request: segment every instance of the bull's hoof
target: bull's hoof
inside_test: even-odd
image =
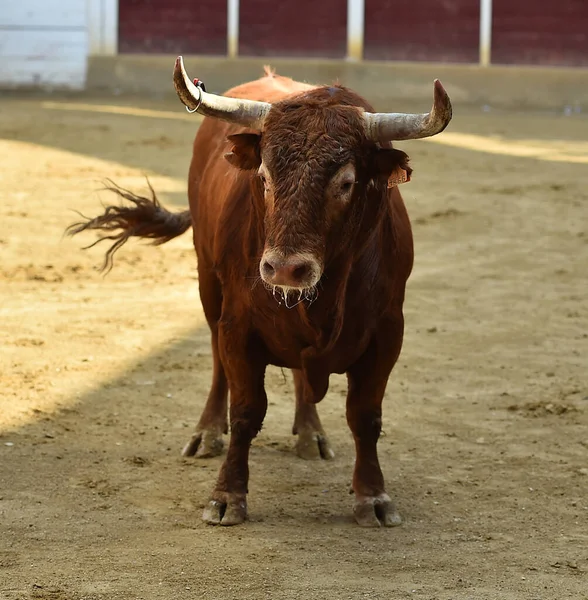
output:
[[[296,454],[301,458],[307,460],[313,460],[320,459],[329,460],[333,459],[335,455],[326,436],[322,433],[318,433],[313,431],[303,431],[298,434],[298,438],[295,446]]]
[[[189,441],[182,450],[182,455],[186,457],[196,456],[196,458],[209,458],[219,456],[222,452],[224,444],[222,434],[215,430],[201,430],[195,432]]]
[[[383,494],[374,497],[362,496],[357,496],[353,511],[356,522],[362,527],[393,527],[398,526],[402,523],[402,519],[391,500],[387,494]]]
[[[245,495],[237,494],[219,493],[221,494],[215,494],[216,498],[213,498],[204,509],[202,517],[203,521],[211,525],[231,526],[243,523],[247,517],[247,504]]]

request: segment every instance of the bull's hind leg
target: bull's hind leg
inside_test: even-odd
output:
[[[211,340],[213,364],[213,374],[211,387],[206,404],[194,433],[182,452],[184,456],[195,456],[199,458],[206,458],[220,455],[223,448],[223,434],[228,433],[227,412],[228,384],[224,369],[219,356],[218,337],[218,322],[220,315],[222,300],[222,294],[220,284],[211,270],[206,267],[203,261],[199,265],[199,285],[202,304],[211,332]]]
[[[218,334],[216,325],[211,328],[213,364],[213,375],[212,384],[207,401],[194,433],[182,452],[184,456],[195,456],[199,458],[206,458],[220,455],[224,446],[223,435],[228,433],[227,412],[228,385],[225,373],[218,353]]]
[[[293,435],[298,435],[295,448],[297,455],[304,459],[330,459],[334,458],[334,454],[323,428],[316,408],[316,404],[306,402],[303,397],[303,374],[300,370],[294,369],[292,371],[294,379],[296,399],[296,405],[294,422],[292,430]]]

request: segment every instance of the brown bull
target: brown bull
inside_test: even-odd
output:
[[[195,434],[184,449],[184,455],[209,456],[220,453],[227,428],[227,397],[230,389],[230,444],[211,498],[202,516],[207,523],[226,525],[241,523],[246,517],[249,445],[261,428],[268,404],[263,379],[268,364],[293,370],[296,398],[294,433],[298,435],[297,449],[300,456],[329,458],[333,455],[314,406],[327,394],[330,373],[348,374],[347,420],[355,441],[356,457],[353,481],[355,519],[361,526],[399,525],[400,518],[386,492],[377,454],[384,392],[391,371],[402,349],[404,289],[413,264],[413,243],[409,219],[396,184],[411,178],[407,154],[391,148],[391,140],[423,138],[441,132],[451,119],[451,103],[439,81],[435,82],[433,111],[423,115],[374,113],[367,101],[345,87],[314,87],[268,73],[262,79],[236,87],[223,96],[210,95],[189,81],[180,56],[175,64],[174,83],[184,105],[206,116],[196,136],[189,174],[189,211],[171,214],[156,201],[112,188],[133,203],[132,207],[110,206],[101,217],[71,226],[70,234],[89,229],[117,232],[107,237],[116,241],[107,253],[105,265],[112,265],[112,254],[131,236],[148,237],[161,244],[193,227],[202,304],[212,334],[213,382]]]

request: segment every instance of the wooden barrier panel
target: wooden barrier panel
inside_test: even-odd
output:
[[[588,66],[588,0],[517,0],[493,0],[492,62],[496,64],[507,64]]]
[[[480,8],[478,0],[454,0],[448,1],[426,0],[413,0],[409,2],[401,0],[365,0],[365,25],[364,58],[372,60],[421,61],[467,63],[477,63],[479,59],[479,28]]]
[[[147,3],[143,0],[119,0],[119,53],[159,53],[184,54],[225,55],[227,50],[227,5],[225,0],[151,0]]]
[[[346,55],[347,35],[346,31],[347,11],[347,0],[300,0],[290,1],[240,0],[239,54],[246,56],[309,57],[340,58]]]

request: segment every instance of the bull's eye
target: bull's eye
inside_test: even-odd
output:
[[[267,191],[268,189],[268,183],[265,174],[261,173],[259,173],[258,175],[261,183],[263,185],[264,191]]]
[[[332,202],[333,214],[338,214],[352,199],[357,177],[356,170],[354,164],[350,162],[341,166],[331,179],[327,188],[327,196]]]

